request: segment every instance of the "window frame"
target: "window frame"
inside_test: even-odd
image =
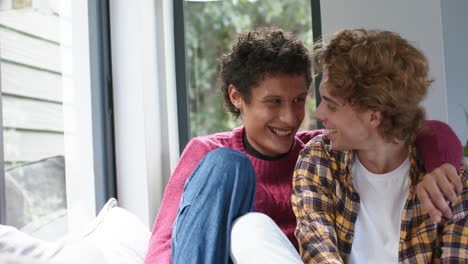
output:
[[[189,108],[188,87],[186,63],[185,34],[185,28],[184,24],[185,20],[184,11],[184,0],[173,0],[174,34],[175,64],[176,80],[177,102],[178,123],[179,141],[179,151],[181,154],[188,143],[190,139],[190,113]]]
[[[3,139],[3,100],[0,99],[0,146],[2,147],[0,150],[0,224],[5,226],[6,222],[6,192],[5,179],[4,162]],[[2,87],[1,64],[0,62],[0,96],[2,92]],[[1,49],[0,51],[0,59],[1,57]]]
[[[81,219],[86,219],[98,212],[109,198],[113,197],[117,198],[116,185],[114,132],[113,114],[112,93],[112,79],[110,50],[109,1],[95,1],[89,0],[85,3],[80,4],[74,3],[70,0],[69,6],[80,7],[79,15],[83,14],[83,7],[87,8],[87,30],[79,29],[79,35],[87,31],[89,50],[85,51],[85,55],[89,55],[89,65],[81,65],[87,69],[78,69],[78,75],[86,74],[90,77],[89,87],[91,92],[91,123],[92,131],[91,142],[93,155],[92,159],[92,163],[94,182],[94,190],[85,190],[85,194],[94,191],[94,207],[88,204],[81,206],[83,208],[74,211],[79,218],[73,223],[68,223],[71,228],[81,228],[73,225],[80,223]],[[2,99],[0,101],[0,220],[0,224],[6,224],[6,194],[4,162],[3,119]],[[2,91],[1,82],[1,67],[0,70],[0,95]],[[74,186],[67,185],[67,200],[68,200],[69,188]],[[78,189],[72,192],[77,193]],[[95,209],[90,213],[91,208]],[[71,16],[79,14],[75,13]],[[69,210],[68,202],[67,210]],[[76,18],[73,23],[76,23]],[[67,175],[67,182],[69,179]]]
[[[113,95],[112,78],[112,67],[110,37],[110,26],[109,1],[96,1],[88,0],[89,23],[90,45],[90,62],[93,132],[93,148],[95,155],[94,165],[95,179],[96,214],[100,210],[109,199],[113,197],[118,199],[117,194],[115,160],[114,125]]]
[[[320,0],[311,0],[311,6],[312,24],[313,38],[313,42],[316,43],[322,40],[322,23],[321,15]],[[321,98],[319,95],[319,89],[320,83],[322,79],[322,73],[318,73],[313,76],[314,80],[313,80],[315,91],[316,107],[318,107],[321,102]],[[323,124],[319,121],[317,119],[317,127],[318,129],[322,129],[324,128]]]
[[[177,164],[179,153],[177,119],[177,105],[175,69],[174,57],[173,10],[173,0],[153,1],[142,1],[129,6],[126,0],[110,1],[113,86],[117,179],[117,189],[119,196],[119,206],[128,210],[136,215],[142,222],[150,228],[153,224],[162,200],[164,189]]]

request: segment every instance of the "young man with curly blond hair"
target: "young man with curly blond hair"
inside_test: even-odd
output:
[[[353,30],[342,30],[334,34],[330,41],[315,53],[323,77],[320,87],[321,103],[313,116],[327,128],[327,135],[318,136],[308,143],[301,152],[293,177],[292,203],[297,222],[295,234],[299,242],[301,259],[307,263],[468,263],[468,227],[467,223],[468,201],[467,172],[464,167],[459,168],[463,184],[462,195],[450,206],[454,215],[437,223],[432,220],[416,195],[416,186],[422,179],[425,171],[415,147],[415,136],[420,131],[425,115],[420,103],[427,93],[431,81],[428,77],[428,63],[424,55],[396,33],[386,31],[357,29]]]

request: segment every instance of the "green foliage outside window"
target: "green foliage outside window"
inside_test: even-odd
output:
[[[223,100],[218,79],[218,63],[217,59],[223,53],[229,51],[236,34],[260,26],[275,26],[291,32],[308,47],[312,47],[312,22],[310,0],[221,0],[223,1],[200,2],[185,1],[184,6],[185,22],[186,58],[188,85],[191,137],[229,130],[241,124],[241,120],[234,120],[230,114],[226,113],[223,107]],[[312,95],[307,107],[307,112],[302,129],[315,129],[315,124],[310,115],[315,109],[315,100],[313,94],[314,87],[311,87]]]

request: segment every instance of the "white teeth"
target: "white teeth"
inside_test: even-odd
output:
[[[275,129],[272,128],[272,131],[279,136],[286,136],[291,134],[292,130],[284,131],[282,131]]]
[[[334,129],[326,129],[326,130],[329,134],[334,133],[336,133],[338,131]]]

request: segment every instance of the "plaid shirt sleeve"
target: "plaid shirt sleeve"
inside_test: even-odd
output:
[[[334,196],[332,189],[333,183],[333,179],[331,171],[329,168],[331,161],[326,148],[321,141],[316,141],[312,140],[301,152],[294,172],[293,181],[292,204],[297,221],[295,233],[299,243],[300,253],[302,260],[306,263],[343,263],[338,247],[337,235],[335,231]]]
[[[468,263],[468,225],[467,221],[468,215],[468,173],[463,165],[460,171],[463,183],[463,190],[462,194],[457,201],[452,207],[453,215],[452,217],[445,226],[442,232],[441,245],[441,252],[440,263]]]

